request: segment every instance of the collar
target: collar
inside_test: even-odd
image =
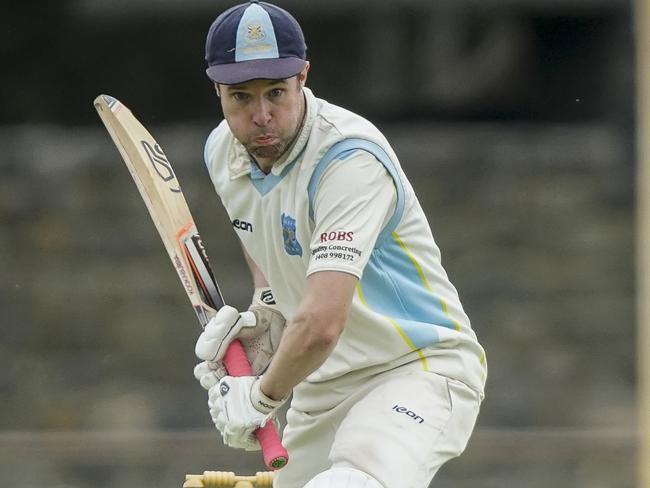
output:
[[[317,100],[309,88],[303,87],[303,92],[305,99],[305,113],[303,123],[298,135],[290,147],[273,166],[271,170],[271,174],[278,175],[289,165],[295,161],[303,151],[307,143],[316,117],[317,109]],[[228,169],[231,181],[247,174],[251,174],[251,178],[258,179],[266,176],[260,169],[241,143],[232,136],[232,142],[227,159]]]

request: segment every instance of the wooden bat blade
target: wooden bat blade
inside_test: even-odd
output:
[[[223,297],[210,267],[206,252],[173,169],[162,149],[150,133],[136,118],[129,109],[116,99],[108,95],[99,95],[94,102],[95,108],[119,151],[144,201],[182,284],[202,326],[206,325],[213,313],[224,305]]]
[[[172,167],[162,149],[148,131],[122,103],[108,95],[99,95],[93,104],[130,172],[143,199],[181,282],[202,326],[205,326],[218,309],[224,306],[224,300],[209,263],[208,257],[184,196]],[[287,463],[288,457],[273,423],[269,422],[264,428],[258,429],[255,433],[260,443],[266,465],[272,469],[278,469]],[[252,374],[245,352],[239,341],[235,340],[230,344],[223,361],[226,368],[232,376]]]

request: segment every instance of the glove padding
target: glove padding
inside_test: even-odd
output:
[[[195,366],[193,373],[196,378],[204,389],[208,390],[218,383],[220,379],[227,375],[227,371],[221,362],[203,361]]]
[[[270,288],[259,288],[254,291],[253,299],[248,311],[240,313],[232,307],[228,306],[222,307],[206,326],[196,343],[195,352],[198,358],[205,360],[194,368],[194,376],[200,383],[202,387],[208,390],[227,374],[221,362],[222,357],[231,341],[236,338],[240,339],[246,353],[254,375],[259,375],[268,367],[273,355],[279,344],[285,325],[285,319],[276,307]]]
[[[276,303],[270,288],[258,288],[254,291],[252,302],[249,307],[248,311],[253,313],[256,319],[254,327],[241,329],[237,336],[240,340],[245,350],[254,375],[260,375],[265,371],[279,345],[286,322],[284,317],[277,307]]]
[[[249,450],[260,450],[260,446],[253,432],[271,420],[277,422],[274,415],[277,409],[283,404],[285,400],[276,401],[265,395],[259,388],[260,379],[252,376],[235,377],[225,376],[216,384],[208,390],[208,403],[210,415],[217,429],[221,432],[224,443],[231,447]]]

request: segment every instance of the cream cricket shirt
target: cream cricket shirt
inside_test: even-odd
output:
[[[429,370],[461,381],[482,394],[486,373],[485,355],[464,312],[455,289],[448,279],[425,215],[388,142],[376,127],[362,117],[317,98],[305,87],[306,111],[303,127],[290,152],[265,175],[257,166],[223,121],[210,135],[205,145],[205,161],[215,188],[246,250],[270,283],[280,310],[290,319],[301,300],[307,275],[318,271],[335,270],[353,274],[360,279],[345,329],[335,349],[323,365],[294,389],[293,407],[304,410],[313,410],[335,404],[369,376],[400,366]]]

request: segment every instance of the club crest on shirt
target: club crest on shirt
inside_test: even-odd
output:
[[[286,252],[290,255],[295,255],[302,256],[302,248],[296,238],[296,220],[290,216],[282,213],[281,218],[284,246]]]

